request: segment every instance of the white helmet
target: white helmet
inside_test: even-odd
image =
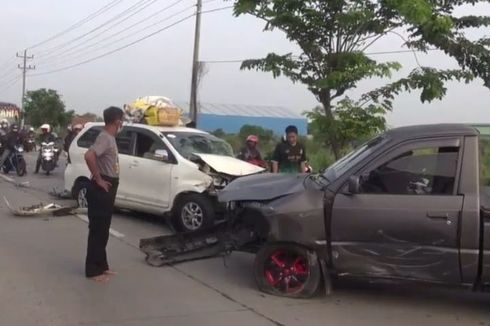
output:
[[[44,124],[42,125],[41,125],[40,129],[42,130],[46,129],[49,133],[51,130],[51,128],[49,124]]]

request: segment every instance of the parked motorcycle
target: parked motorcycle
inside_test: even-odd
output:
[[[4,173],[7,174],[11,171],[15,170],[18,176],[24,176],[26,173],[26,164],[25,160],[23,156],[24,149],[22,145],[16,145],[5,162],[4,163],[2,168]]]
[[[58,159],[59,151],[60,150],[56,147],[54,142],[48,142],[50,143],[43,142],[41,145],[41,166],[42,170],[46,172],[46,175],[48,175],[56,168]]]

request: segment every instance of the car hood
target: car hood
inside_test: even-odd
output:
[[[208,154],[196,154],[195,155],[217,172],[236,177],[249,175],[259,173],[264,171],[265,169],[241,160],[237,159],[233,157],[218,155]]]
[[[306,175],[276,174],[268,173],[240,178],[232,182],[224,189],[218,193],[218,198],[220,202],[242,201],[261,201],[270,200],[305,190],[304,182]]]

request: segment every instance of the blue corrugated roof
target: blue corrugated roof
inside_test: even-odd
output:
[[[289,108],[278,106],[245,105],[237,104],[228,104],[206,103],[200,102],[199,105],[200,113],[205,114],[228,116],[264,117],[288,118],[299,119],[305,119],[305,117],[299,113],[295,112]],[[188,112],[189,108],[189,102],[174,102],[185,111]]]

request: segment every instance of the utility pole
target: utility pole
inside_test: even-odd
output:
[[[22,58],[23,59],[23,63],[22,67],[19,63],[18,68],[22,70],[22,89],[21,110],[21,127],[25,126],[24,125],[24,121],[25,113],[24,109],[25,105],[25,101],[26,81],[26,74],[27,70],[34,70],[36,66],[27,65],[27,61],[28,59],[30,60],[34,58],[34,56],[27,56],[27,50],[24,50],[24,51],[23,55],[19,55],[19,53],[16,54],[18,58]]]
[[[199,62],[200,35],[201,25],[202,0],[197,0],[196,23],[195,28],[194,51],[192,73],[191,94],[190,101],[190,118],[197,127],[198,111],[197,98],[198,84]]]

